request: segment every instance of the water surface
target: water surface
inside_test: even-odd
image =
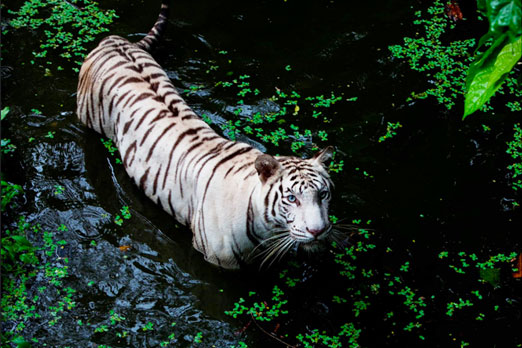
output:
[[[195,85],[204,87],[193,93],[183,92],[192,108],[218,122],[231,118],[238,99],[235,93],[215,86],[218,81],[242,74],[250,74],[252,84],[263,92],[244,107],[245,113],[267,110],[276,87],[309,96],[334,93],[345,98],[358,97],[356,103],[344,100],[328,110],[332,122],[324,127],[330,132],[327,144],[335,145],[346,166],[341,173],[332,175],[336,188],[331,212],[342,219],[371,219],[381,247],[391,246],[400,255],[408,255],[425,274],[413,281],[421,289],[446,276],[432,264],[432,256],[443,250],[474,250],[488,256],[504,250],[520,250],[521,212],[512,209],[510,202],[517,198],[506,177],[505,143],[511,136],[512,115],[477,115],[462,123],[458,110],[449,112],[432,101],[404,102],[411,91],[423,88],[423,78],[407,70],[403,63],[392,59],[386,46],[401,42],[403,36],[412,35],[411,19],[414,9],[398,1],[343,2],[339,1],[264,1],[253,3],[237,1],[176,1],[165,38],[155,55],[181,92]],[[264,347],[278,344],[252,325],[243,331],[246,321],[234,320],[224,314],[238,298],[254,289],[268,298],[284,264],[264,272],[227,272],[209,265],[191,246],[191,233],[147,199],[137,188],[101,143],[99,136],[76,121],[75,106],[76,75],[69,68],[45,77],[42,68],[28,64],[38,35],[21,29],[4,37],[2,77],[2,105],[12,107],[9,117],[2,124],[2,137],[9,137],[18,148],[14,155],[2,156],[2,172],[7,180],[22,185],[25,193],[18,208],[3,215],[2,228],[12,228],[20,214],[68,242],[60,257],[69,257],[69,274],[64,284],[77,290],[76,308],[65,312],[56,325],[34,324],[26,332],[49,346],[155,347],[173,331],[177,335],[174,346],[189,347],[198,331],[202,333],[203,346],[229,347],[244,339],[251,347]],[[331,303],[336,273],[326,255],[309,258],[299,258],[301,282],[290,316],[280,322],[290,332],[301,332],[318,327],[335,330],[347,315]],[[155,21],[158,6],[150,2],[101,1],[102,8],[115,8],[120,17],[111,28],[111,33],[137,40]],[[361,343],[365,346],[420,344],[418,340],[395,340],[377,336],[380,324],[368,325],[378,313],[370,311]],[[520,293],[507,290],[512,316],[498,319],[500,334],[515,337],[513,317],[520,319]],[[388,121],[403,123],[398,135],[385,143],[378,143]],[[108,322],[111,310],[126,318],[106,332],[94,332],[94,328]],[[129,206],[132,217],[120,227],[112,222],[123,206]],[[277,147],[262,143],[271,153],[289,153],[289,143]],[[304,117],[295,123],[313,129],[315,119]],[[479,126],[486,121],[494,130],[486,135]],[[64,187],[63,194],[54,194],[56,184]],[[213,64],[221,66],[217,72],[206,73]],[[143,331],[147,323],[153,323],[154,330]],[[116,332],[128,331],[127,337],[117,337]],[[428,329],[437,337],[437,324]],[[20,1],[13,1],[6,6],[19,7]],[[380,268],[383,260],[369,260]],[[67,231],[57,231],[61,224],[67,225]],[[438,346],[436,339],[425,345]],[[120,246],[132,247],[123,253]],[[49,306],[55,300],[49,293]],[[41,116],[30,109],[41,109]]]

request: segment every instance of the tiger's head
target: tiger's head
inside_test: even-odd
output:
[[[301,247],[308,251],[315,251],[328,239],[332,226],[329,219],[328,210],[333,186],[324,164],[332,158],[333,147],[327,147],[309,159],[304,159],[293,157],[275,157],[265,154],[259,156],[255,163],[259,178],[262,184],[262,193],[264,200],[264,219],[275,227],[262,243],[266,248],[267,258],[273,257],[277,258],[295,247]]]

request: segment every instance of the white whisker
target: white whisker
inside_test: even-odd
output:
[[[276,257],[274,261],[277,260],[281,260],[288,251],[291,250],[294,245],[297,246],[298,243],[294,240],[293,239],[289,239],[289,241],[281,250]]]
[[[287,237],[285,237],[273,243],[263,252],[260,254],[267,254],[265,258],[266,259],[270,258],[273,254],[277,252],[287,241]]]
[[[331,231],[329,237],[329,238],[332,242],[336,243],[337,246],[341,247],[341,248],[346,246],[349,242],[350,236],[354,234],[353,233],[349,233],[345,230],[341,230],[337,229],[337,226],[334,226]]]
[[[289,231],[285,230],[282,230],[283,233],[279,233],[272,236],[260,242],[250,253],[249,258],[251,257],[256,258],[266,252],[266,250],[262,252],[257,255],[254,255],[256,251],[257,251],[259,247],[267,247],[267,249],[271,249],[272,248],[274,243],[275,243],[282,238],[286,237],[289,235]]]
[[[280,240],[279,239],[277,243],[264,258],[260,266],[262,268],[267,261],[271,259],[270,263],[268,264],[268,268],[269,267],[276,261],[282,257],[295,242],[289,235],[285,238]]]
[[[255,258],[262,256],[264,256],[269,253],[276,249],[283,243],[286,238],[286,236],[280,238],[279,239],[273,240],[267,245],[265,247],[267,248],[256,255],[255,254]]]

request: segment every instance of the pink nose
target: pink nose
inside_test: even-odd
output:
[[[307,227],[307,232],[308,232],[313,235],[313,236],[317,238],[319,235],[323,233],[325,229],[324,228],[322,229],[308,229]]]

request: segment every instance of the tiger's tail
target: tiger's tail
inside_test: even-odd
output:
[[[154,25],[146,36],[138,42],[136,44],[137,46],[146,51],[150,52],[160,40],[163,33],[167,25],[167,20],[169,9],[169,0],[162,0],[161,9],[157,20]]]

